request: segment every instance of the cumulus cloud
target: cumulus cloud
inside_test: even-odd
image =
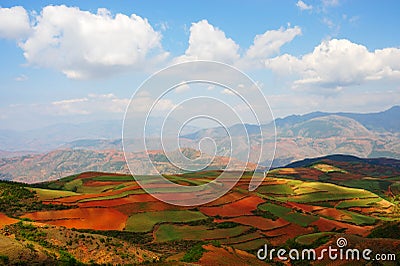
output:
[[[64,73],[67,77],[79,79],[105,75],[129,67],[143,67],[145,60],[163,60],[168,54],[162,51],[161,42],[161,34],[155,31],[146,19],[134,14],[127,16],[123,14],[112,15],[107,9],[99,9],[96,14],[73,7],[63,6],[45,6],[40,14],[35,18],[36,22],[32,29],[31,35],[20,45],[29,64],[56,69]]]
[[[308,5],[304,2],[300,0],[296,3],[296,5],[301,11],[308,10],[312,10],[313,6],[312,8],[312,5]]]
[[[18,40],[27,37],[30,31],[30,22],[29,17],[27,11],[23,7],[19,6],[8,8],[0,8],[0,38],[10,39],[14,39]]]
[[[248,64],[259,64],[264,65],[264,61],[279,52],[281,47],[285,44],[291,42],[296,36],[301,35],[301,28],[297,26],[285,29],[281,28],[278,30],[270,30],[260,35],[256,35],[253,43],[246,52],[243,60]]]
[[[331,39],[333,40],[324,41],[315,48],[312,53],[297,57],[287,54],[267,60],[266,65],[269,68],[280,74],[293,74],[297,77],[293,84],[295,88],[314,87],[316,86],[336,89],[342,87],[361,84],[371,80],[379,80],[387,78],[400,78],[400,49],[396,48],[391,48],[379,49],[371,52],[363,45],[353,43],[345,39]]]
[[[229,63],[233,63],[238,60],[240,56],[238,52],[239,46],[231,38],[227,38],[224,32],[210,24],[207,20],[202,20],[193,24],[190,28],[189,45],[184,55],[178,58],[177,61],[198,60],[212,60],[224,62]]]

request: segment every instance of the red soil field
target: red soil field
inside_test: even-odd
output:
[[[0,212],[0,228],[4,227],[6,225],[17,223],[19,220],[12,218],[9,217],[3,213]]]
[[[113,207],[128,204],[142,202],[151,202],[158,201],[157,199],[148,194],[140,194],[136,195],[128,195],[130,196],[115,199],[105,200],[97,200],[79,203],[76,204],[80,207]]]
[[[224,195],[216,200],[213,201],[205,205],[205,206],[209,207],[213,206],[217,206],[227,204],[244,198],[248,196],[245,195],[240,193],[235,192],[231,192]]]
[[[51,203],[67,203],[65,204],[71,203],[75,203],[79,201],[84,199],[95,198],[100,197],[117,195],[123,192],[133,190],[138,189],[141,187],[137,185],[133,185],[128,187],[113,191],[109,191],[101,193],[97,193],[80,195],[68,197],[61,198],[56,200],[57,201],[48,201]]]
[[[239,200],[232,203],[226,204],[219,207],[200,207],[200,211],[209,216],[214,216],[219,215],[223,217],[233,217],[245,215],[253,215],[252,211],[256,209],[259,204],[266,201],[256,196],[250,196]]]
[[[242,217],[237,217],[229,219],[223,220],[213,220],[216,222],[224,222],[229,221],[239,223],[245,225],[253,226],[254,227],[261,230],[271,230],[277,228],[283,227],[289,224],[288,222],[282,219],[281,218],[275,221],[265,218],[257,216],[240,216]]]
[[[244,251],[235,249],[231,247],[218,248],[211,245],[204,245],[203,248],[208,252],[204,252],[202,257],[199,261],[200,265],[206,265],[210,266],[219,265],[240,266],[247,265],[252,265],[256,266],[261,265],[266,265],[265,262],[258,259],[253,255]]]
[[[295,238],[296,237],[300,235],[308,234],[314,232],[314,229],[309,227],[310,228],[305,228],[296,224],[292,224],[272,230],[261,233],[268,237],[272,237],[269,240],[271,244],[275,245],[279,245],[283,244],[289,239]]]
[[[52,211],[45,211],[26,214],[21,217],[28,218],[37,221],[59,226],[64,226],[68,228],[86,229],[103,230],[122,230],[125,228],[125,224],[128,217],[122,213],[112,208],[79,208],[75,209]]]
[[[132,215],[132,214],[151,211],[157,211],[176,210],[180,210],[189,209],[190,207],[184,208],[186,207],[180,207],[162,202],[160,201],[154,201],[152,202],[139,202],[121,205],[115,207],[113,208],[117,210],[128,216]]]
[[[339,229],[343,228],[347,228],[346,233],[349,234],[355,234],[359,235],[364,236],[368,235],[373,228],[373,226],[359,226],[345,223],[337,221],[331,220],[321,217],[320,219],[310,224],[312,227],[312,225],[316,225],[321,232],[325,232],[333,230],[334,228]]]
[[[320,216],[323,215],[321,216],[329,217],[335,220],[339,220],[338,221],[342,220],[346,218],[350,219],[352,218],[341,211],[337,209],[333,208],[325,208],[325,209],[318,211],[314,212]]]

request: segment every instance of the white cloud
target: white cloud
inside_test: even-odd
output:
[[[293,84],[295,88],[314,87],[316,86],[336,89],[342,87],[361,84],[369,80],[379,80],[389,78],[400,78],[400,49],[396,48],[387,48],[370,52],[365,46],[353,43],[345,39],[334,39],[332,40],[324,41],[316,47],[313,52],[300,57],[296,57],[287,54],[267,60],[266,66],[278,73],[286,75],[291,74],[297,76]]]
[[[324,7],[334,7],[339,5],[339,0],[322,0],[322,3]]]
[[[193,23],[190,29],[189,46],[185,52],[186,54],[176,59],[177,61],[196,60],[212,60],[219,61],[227,63],[233,63],[240,58],[238,53],[239,47],[232,39],[226,37],[225,33],[221,30],[208,23],[208,20],[202,20],[196,23]]]
[[[54,101],[49,105],[39,106],[44,110],[46,114],[57,115],[85,115],[105,113],[124,113],[127,106],[129,102],[129,99],[121,98],[116,97],[114,94],[89,94],[87,97],[63,100],[59,101]]]
[[[226,88],[222,90],[221,93],[227,95],[235,95],[235,94],[232,90],[228,89],[226,89]]]
[[[308,5],[304,2],[300,0],[296,3],[296,5],[301,11],[308,10],[312,10],[313,6],[312,8],[312,5]]]
[[[255,36],[253,44],[249,48],[246,52],[244,57],[244,61],[248,64],[259,64],[264,65],[264,61],[268,58],[277,53],[279,53],[281,47],[285,44],[292,41],[296,36],[301,35],[301,28],[297,26],[285,29],[281,28],[278,30],[273,30],[267,31],[263,34]]]
[[[161,46],[161,34],[155,31],[146,19],[133,14],[129,17],[123,14],[112,15],[107,9],[101,9],[95,14],[72,7],[63,6],[46,6],[36,18],[36,22],[32,29],[32,33],[26,41],[20,44],[28,63],[42,67],[54,68],[62,72],[70,78],[87,78],[106,75],[129,67],[140,68],[149,60],[164,60],[168,53],[163,52]]]
[[[149,112],[152,107],[152,112],[164,112],[170,110],[171,110],[177,106],[169,99],[158,99],[157,102],[154,98],[150,97],[144,96],[142,97],[136,97],[132,99],[131,105],[134,107],[131,109],[135,112],[142,113]]]
[[[174,93],[182,93],[187,91],[190,90],[190,86],[186,83],[183,83],[181,84],[177,87],[176,87],[174,91],[176,92]]]
[[[28,80],[29,78],[29,77],[23,74],[20,75],[14,78],[14,80],[19,82]]]
[[[0,8],[0,38],[13,39],[18,40],[25,37],[29,34],[30,30],[30,23],[28,14],[24,8],[20,6],[17,6],[9,8]]]

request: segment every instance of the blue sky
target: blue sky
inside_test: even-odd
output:
[[[231,64],[243,71],[256,81],[267,97],[275,117],[318,111],[338,111],[361,112],[380,111],[400,103],[400,36],[398,32],[400,3],[396,1],[355,1],[335,0],[305,1],[186,1],[65,1],[0,1],[0,79],[0,129],[28,129],[63,122],[73,123],[103,119],[122,119],[125,108],[131,96],[142,82],[154,72],[174,63],[198,59],[213,60]],[[175,100],[173,94],[167,102],[173,107]],[[198,91],[192,90],[187,96],[195,96]],[[215,91],[215,96],[223,97],[221,93]]]

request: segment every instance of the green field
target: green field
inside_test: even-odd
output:
[[[257,188],[257,192],[261,193],[262,194],[273,194],[286,195],[290,195],[294,193],[293,189],[287,184],[274,184],[272,185],[267,185],[261,186]]]
[[[308,246],[311,245],[323,237],[333,235],[331,234],[336,234],[332,232],[317,232],[319,233],[315,233],[304,235],[299,236],[294,240],[298,243],[302,245]]]
[[[268,240],[264,238],[259,238],[261,239],[256,239],[246,242],[230,245],[234,248],[247,251],[251,250],[255,250],[258,249],[263,246],[263,245],[268,243]]]
[[[295,195],[284,197],[275,197],[282,201],[289,201],[303,203],[307,203],[327,201],[333,201],[350,199],[359,198],[357,199],[368,198],[372,198],[376,197],[376,194],[366,190],[339,186],[334,184],[317,182],[305,182],[297,188],[296,193],[299,193],[301,195]],[[313,189],[318,192],[303,194],[302,187],[309,191]]]
[[[334,166],[322,163],[317,163],[313,165],[310,167],[321,171],[325,173],[334,172],[348,173],[344,170]]]
[[[81,194],[70,191],[53,190],[49,189],[33,188],[26,188],[32,191],[35,191],[41,200],[45,200],[54,199],[58,198],[72,196],[79,195]]]
[[[242,235],[235,237],[228,238],[219,240],[220,243],[223,244],[229,244],[240,243],[249,241],[261,238],[264,238],[264,236],[257,232],[253,232],[255,233],[250,233]]]
[[[133,215],[128,218],[125,229],[128,231],[137,232],[147,232],[151,231],[156,224],[164,222],[179,223],[189,222],[207,219],[209,218],[200,212],[194,211],[182,210],[180,211],[158,211],[154,212],[138,213]]]
[[[289,222],[297,224],[304,227],[308,226],[311,223],[319,219],[319,217],[311,215],[304,214],[296,212],[292,212],[292,210],[293,209],[282,206],[275,204],[269,203],[265,203],[258,206],[260,210],[269,212]]]
[[[210,229],[205,226],[189,226],[185,225],[181,226],[179,225],[165,224],[161,224],[155,233],[156,241],[159,242],[163,242],[177,240],[201,240],[224,239],[234,237],[242,234],[249,230],[250,227],[246,226],[237,226],[232,228],[216,229]]]
[[[348,211],[343,210],[344,213],[351,217],[348,219],[344,219],[342,220],[351,223],[353,223],[357,225],[371,225],[375,223],[376,221],[376,219],[372,217]]]
[[[354,207],[371,207],[376,203],[384,199],[377,197],[375,198],[361,199],[347,200],[339,202],[335,207],[338,208],[344,209]]]

